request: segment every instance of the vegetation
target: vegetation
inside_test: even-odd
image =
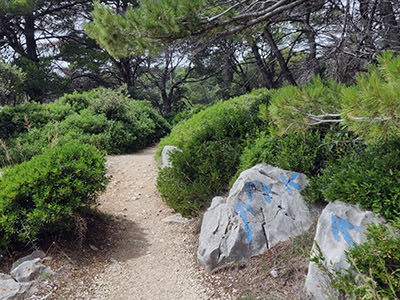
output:
[[[268,102],[269,98],[269,92],[265,90],[257,90],[252,93],[224,102],[220,102],[196,114],[187,121],[178,123],[174,128],[169,136],[161,140],[156,155],[159,155],[164,146],[169,145],[177,146],[183,152],[175,151],[171,157],[174,167],[161,170],[158,177],[157,184],[160,194],[169,205],[184,215],[193,215],[198,214],[200,209],[206,206],[210,201],[212,196],[222,193],[226,190],[230,177],[236,172],[239,159],[246,138],[250,139],[263,122],[259,112],[259,106]]]
[[[88,92],[66,95],[56,102],[44,105],[31,102],[13,106],[5,106],[0,112],[0,138],[2,142],[0,149],[0,165],[4,166],[23,162],[41,153],[47,148],[57,145],[62,145],[70,141],[79,141],[93,145],[98,149],[105,150],[109,153],[125,153],[135,151],[154,143],[169,132],[169,125],[151,106],[149,102],[132,100],[123,88],[116,90],[100,88]]]
[[[72,230],[74,226],[74,221],[83,208],[93,204],[98,193],[104,190],[107,182],[105,175],[105,164],[104,152],[100,152],[92,146],[76,142],[71,142],[61,146],[52,148],[26,162],[7,169],[0,179],[0,222],[1,226],[0,235],[0,245],[2,250],[23,243],[31,243],[46,234],[62,230]]]

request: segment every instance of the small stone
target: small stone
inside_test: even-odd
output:
[[[95,246],[91,244],[89,244],[89,247],[94,251],[99,251],[99,249]]]
[[[278,274],[276,270],[274,269],[272,270],[271,270],[270,274],[273,278],[277,278],[278,276]]]
[[[185,224],[188,220],[189,219],[182,217],[182,215],[178,213],[167,217],[162,220],[163,222],[168,223]]]

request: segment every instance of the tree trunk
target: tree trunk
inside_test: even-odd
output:
[[[305,17],[303,22],[304,26],[304,31],[308,41],[309,48],[309,52],[307,60],[308,61],[308,65],[311,71],[313,76],[318,75],[322,75],[321,68],[317,59],[317,44],[315,38],[315,33],[312,27],[309,22],[310,20],[310,13],[308,13]]]
[[[259,53],[259,49],[254,40],[251,46],[252,52],[255,58],[258,67],[264,80],[264,84],[268,89],[272,89],[276,87],[273,81],[272,75],[265,64]]]
[[[399,35],[400,30],[399,25],[396,20],[392,4],[390,0],[382,0],[379,6],[379,11],[382,18],[385,32],[384,33],[384,37],[388,48],[398,51],[400,51],[400,33]]]
[[[232,44],[231,40],[228,39],[225,44],[224,50],[223,63],[223,69],[222,73],[223,83],[224,88],[229,88],[231,85],[233,81],[234,69],[235,65],[233,57],[234,53],[234,48]]]
[[[25,20],[24,33],[26,41],[26,55],[28,59],[38,64],[39,60],[37,53],[37,47],[35,37],[35,26],[34,22],[35,20],[33,15],[32,14],[29,14],[25,15]]]
[[[268,42],[270,46],[272,51],[276,57],[281,68],[281,71],[283,75],[288,81],[291,84],[297,86],[297,84],[293,77],[293,76],[288,67],[285,60],[282,55],[270,32],[268,28],[268,26],[266,26],[264,32],[264,36]]]

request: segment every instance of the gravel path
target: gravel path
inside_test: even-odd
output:
[[[114,233],[113,240],[117,242],[109,256],[110,264],[106,265],[103,272],[94,276],[91,286],[85,290],[90,291],[89,299],[135,299],[168,300],[177,299],[194,300],[211,299],[210,291],[201,284],[204,273],[196,264],[193,252],[193,221],[189,221],[184,224],[168,223],[162,220],[175,213],[162,201],[156,189],[157,168],[154,161],[155,147],[131,155],[109,156],[107,162],[111,181],[105,193],[101,196],[99,209],[103,212],[124,220],[122,228]]]

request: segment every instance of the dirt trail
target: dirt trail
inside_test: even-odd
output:
[[[93,274],[93,279],[90,287],[86,287],[87,295],[90,299],[147,299],[151,300],[176,299],[195,300],[210,299],[207,289],[201,285],[202,271],[197,267],[193,253],[188,249],[187,242],[193,244],[193,230],[190,230],[191,222],[183,224],[167,223],[162,220],[173,214],[172,210],[162,201],[156,189],[157,168],[154,161],[155,147],[131,155],[109,156],[107,163],[111,180],[106,192],[100,198],[99,210],[122,220],[121,225],[113,234],[112,240],[116,243],[108,254],[110,263],[105,265],[104,271],[98,274]]]

